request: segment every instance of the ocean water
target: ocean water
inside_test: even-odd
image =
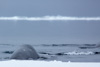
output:
[[[55,60],[65,62],[71,61],[72,62],[100,62],[100,47],[99,47],[95,44],[41,44],[37,45],[33,44],[30,44],[31,46],[35,48],[36,51],[39,55],[41,57],[37,60],[43,61],[41,60],[47,61],[51,61]],[[19,48],[20,48],[20,45],[10,44],[0,44],[0,61],[8,60],[12,60],[8,58],[10,58],[10,57],[13,53],[15,51]]]

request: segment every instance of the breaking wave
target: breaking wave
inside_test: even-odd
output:
[[[26,16],[22,17],[18,16],[14,16],[12,17],[0,17],[0,20],[7,20],[18,21],[22,20],[29,21],[100,21],[100,17],[75,17],[61,16],[50,16],[36,17],[24,17]]]

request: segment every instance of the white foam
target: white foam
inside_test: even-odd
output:
[[[68,52],[63,54],[72,55],[91,55],[95,53],[89,51],[87,52],[78,52],[74,51],[72,52]]]
[[[12,20],[17,21],[21,20],[30,21],[100,21],[100,17],[75,17],[61,16],[50,16],[36,17],[22,17],[18,16],[14,16],[12,17],[0,17],[0,20]]]

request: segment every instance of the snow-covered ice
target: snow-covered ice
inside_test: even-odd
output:
[[[68,62],[54,61],[47,62],[45,61],[37,61],[29,60],[31,61],[27,60],[29,61],[25,60],[21,61],[19,60],[15,61],[17,60],[11,60],[9,61],[1,61],[0,63],[0,67],[100,67],[100,63],[76,63]]]

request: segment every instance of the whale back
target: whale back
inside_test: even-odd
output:
[[[23,60],[34,59],[38,59],[39,57],[39,56],[35,50],[31,45],[22,45],[21,48],[15,51],[10,58],[11,59],[16,59]]]

